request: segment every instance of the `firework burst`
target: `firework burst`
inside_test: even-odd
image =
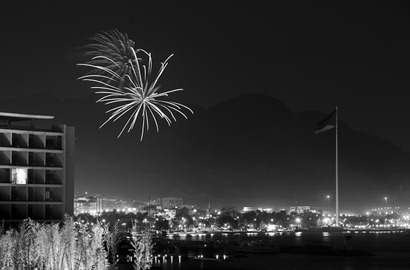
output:
[[[165,99],[169,94],[184,90],[180,88],[161,92],[158,82],[168,64],[169,59],[174,55],[171,55],[164,61],[156,74],[153,74],[152,54],[144,50],[134,48],[135,43],[130,39],[116,30],[98,34],[91,39],[92,43],[86,46],[88,50],[85,55],[91,58],[88,62],[79,64],[78,65],[90,68],[90,72],[78,79],[93,83],[91,89],[95,90],[95,93],[102,96],[96,101],[113,107],[105,112],[111,115],[99,128],[111,121],[116,121],[121,118],[128,118],[125,123],[118,136],[119,138],[125,131],[130,132],[141,121],[141,133],[140,140],[142,141],[145,132],[149,130],[150,125],[154,124],[158,133],[159,129],[158,119],[164,119],[169,126],[176,118],[177,114],[187,117],[183,110],[193,113],[190,108],[177,102],[171,101]]]

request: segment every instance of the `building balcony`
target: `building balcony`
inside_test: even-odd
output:
[[[49,162],[46,162],[45,167],[54,167],[58,168],[63,166],[62,165],[61,162],[53,161]]]
[[[14,200],[0,200],[0,204],[4,205],[4,204],[23,205],[27,205],[31,204],[36,205],[34,204],[49,205],[59,205],[64,203],[60,200],[59,201],[57,200],[21,200],[18,201]]]
[[[47,164],[44,166],[34,166],[24,165],[6,164],[0,164],[0,169],[4,169],[19,168],[37,169],[55,170],[59,170],[63,169],[62,165],[58,166],[49,166],[49,164]]]
[[[43,130],[37,129],[33,130],[32,128],[26,128],[19,126],[7,126],[9,127],[4,127],[0,128],[0,133],[7,133],[24,134],[39,135],[44,136],[42,135],[51,136],[61,136],[65,134],[60,130]]]
[[[30,183],[30,182],[26,184],[19,184],[8,182],[0,182],[0,187],[3,186],[20,187],[61,187],[64,185],[60,182],[61,183]]]
[[[28,164],[28,166],[33,167],[40,167],[45,165],[43,161],[39,160],[37,161],[30,161]]]
[[[60,179],[51,180],[47,179],[46,178],[46,182],[41,184],[44,186],[45,184],[46,186],[55,187],[62,186],[62,183]]]
[[[64,149],[60,148],[46,147],[42,148],[32,147],[22,147],[8,146],[0,145],[0,151],[16,151],[35,152],[56,153],[62,153]]]

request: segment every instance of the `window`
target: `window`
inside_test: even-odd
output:
[[[13,168],[12,171],[12,183],[15,184],[27,184],[27,179],[28,171],[27,169],[17,168]]]

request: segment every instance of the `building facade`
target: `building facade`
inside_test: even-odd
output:
[[[84,195],[82,196],[75,196],[74,201],[74,215],[78,215],[83,213],[87,213],[92,215],[96,215],[102,212],[103,211],[102,204],[102,199],[101,199],[97,196]]]
[[[116,210],[117,211],[136,212],[138,208],[132,207],[132,203],[122,199],[118,198],[110,198],[102,197],[98,195],[91,195],[87,194],[77,194],[74,198],[74,215],[82,214],[83,213],[87,213],[93,215],[97,215],[103,212],[107,212]]]
[[[289,213],[290,213],[294,212],[298,214],[302,214],[302,213],[311,211],[311,207],[309,206],[292,206],[290,207],[289,208]]]
[[[164,197],[160,198],[157,198],[156,203],[163,209],[181,208],[183,205],[183,199],[178,197]]]
[[[36,128],[36,124],[42,124],[47,120],[52,120],[54,116],[34,115],[0,112],[0,220],[4,226],[15,225],[28,218],[41,222],[58,221],[62,220],[65,214],[73,215],[74,205],[74,128],[65,125],[53,126],[46,128]]]

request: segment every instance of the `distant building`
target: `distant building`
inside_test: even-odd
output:
[[[259,209],[256,207],[243,207],[243,212],[246,212],[244,213],[249,212],[256,211]]]
[[[103,197],[105,198],[100,198],[101,200],[101,211],[110,211],[117,210],[119,211],[130,208],[130,206],[133,204],[125,200],[117,198],[109,198]]]
[[[273,212],[273,208],[266,208],[250,207],[243,207],[243,208],[242,212],[246,213],[247,212],[256,211],[254,212],[259,211],[264,212],[271,213]]]
[[[76,196],[74,199],[74,214],[77,215],[83,213],[88,213],[92,215],[95,215],[101,212],[102,212],[102,200],[97,197],[98,196],[92,196],[84,195],[82,196]]]
[[[290,214],[292,212],[296,212],[298,214],[302,214],[302,213],[311,211],[311,207],[309,206],[291,206],[289,209]]]
[[[181,208],[183,205],[183,199],[178,197],[164,197],[160,198],[157,198],[156,203],[163,209]]]
[[[197,216],[202,219],[204,219],[208,217],[209,216],[209,212],[207,210],[195,209],[193,210],[193,214]]]
[[[77,215],[83,213],[87,213],[92,215],[96,215],[103,212],[114,211],[112,210],[131,212],[131,211],[136,212],[137,208],[133,207],[133,203],[128,202],[124,200],[116,198],[108,198],[97,195],[90,195],[86,193],[84,194],[79,194],[75,196],[74,201],[74,214]]]
[[[66,213],[73,216],[74,180],[74,127],[62,125],[45,128],[39,128],[35,125],[40,121],[51,120],[54,116],[34,115],[0,112],[0,221],[6,226],[14,225],[29,217],[39,222],[52,221],[61,221]]]

